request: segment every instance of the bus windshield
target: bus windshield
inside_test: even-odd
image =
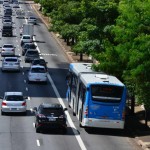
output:
[[[92,96],[92,100],[95,101],[110,103],[119,103],[121,100],[123,92],[123,87],[118,86],[106,85],[93,85],[91,86]]]

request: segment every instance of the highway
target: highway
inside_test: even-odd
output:
[[[38,19],[38,23],[34,27],[34,33],[35,35],[34,40],[37,45],[42,57],[48,62],[48,84],[39,84],[35,83],[27,84],[27,75],[30,65],[30,64],[24,62],[24,56],[21,56],[20,34],[20,27],[27,21],[24,19],[20,19],[16,18],[15,13],[13,13],[14,31],[13,29],[14,37],[2,37],[0,32],[0,46],[10,43],[16,45],[16,55],[20,56],[21,60],[21,72],[2,72],[0,69],[0,96],[3,96],[4,92],[9,91],[19,91],[23,92],[25,96],[28,96],[27,105],[28,112],[26,116],[20,115],[8,115],[2,116],[0,113],[0,150],[82,150],[138,150],[140,149],[134,142],[130,134],[119,130],[101,129],[97,129],[90,131],[79,127],[78,121],[76,117],[72,115],[72,111],[69,107],[67,113],[68,121],[68,131],[66,135],[64,135],[56,131],[44,133],[36,133],[34,126],[34,112],[32,111],[33,107],[37,106],[43,102],[57,102],[61,103],[64,107],[68,107],[66,99],[66,91],[67,87],[66,84],[65,77],[67,73],[69,64],[66,56],[57,42],[53,37],[46,27],[41,21],[35,13],[35,15]],[[29,4],[20,4],[22,9],[34,12]],[[0,7],[2,17],[3,12],[3,8],[2,3]],[[2,28],[2,19],[0,19],[0,28]],[[1,60],[0,62],[0,68],[1,66]],[[2,59],[1,55],[0,59]]]

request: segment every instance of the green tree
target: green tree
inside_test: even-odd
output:
[[[132,1],[126,0],[121,0],[119,6],[119,10],[120,14],[117,20],[115,25],[110,28],[111,34],[114,35],[114,42],[109,42],[111,40],[105,41],[105,49],[106,49],[104,53],[99,54],[100,65],[101,69],[102,69],[117,76],[123,80],[124,80],[128,87],[134,87],[133,95],[135,93],[136,98],[140,104],[144,104],[148,108],[150,108],[150,95],[146,93],[150,92],[150,80],[149,76],[150,72],[150,59],[149,61],[150,55],[150,17],[149,19],[150,13],[150,6],[149,4],[150,0],[136,0]],[[111,67],[110,63],[112,65],[112,69]]]

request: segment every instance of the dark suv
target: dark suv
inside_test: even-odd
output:
[[[38,108],[36,107],[34,107],[35,115],[35,123],[36,133],[41,132],[42,129],[61,129],[65,134],[67,131],[67,125],[66,120],[67,122],[66,116],[64,112],[65,110],[66,112],[67,108],[63,109],[62,105],[58,103],[44,103],[40,104]]]
[[[13,27],[11,26],[3,26],[2,31],[2,38],[4,36],[8,36],[12,37],[13,35]]]

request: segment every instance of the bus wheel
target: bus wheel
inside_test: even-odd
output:
[[[73,116],[76,116],[76,114],[77,113],[73,112]]]
[[[79,120],[79,127],[82,128],[83,127],[81,123],[82,121],[82,111],[80,109]]]

